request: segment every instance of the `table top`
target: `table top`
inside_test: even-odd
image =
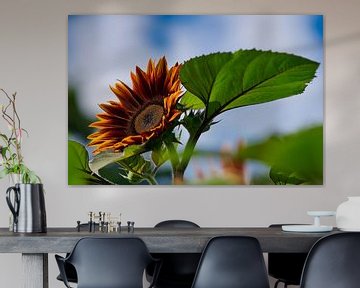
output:
[[[78,232],[76,228],[48,228],[48,233],[29,233],[25,234],[9,232],[7,228],[0,228],[0,253],[61,253],[70,252],[79,239],[85,237],[139,237],[145,242],[150,252],[155,253],[201,253],[209,239],[216,236],[227,235],[234,235],[251,236],[258,239],[262,248],[263,252],[292,252],[297,253],[304,252],[308,252],[314,243],[323,236],[340,232],[335,229],[331,232],[325,233],[313,233],[283,232],[280,227],[264,228],[266,227],[250,228],[236,227],[220,228],[135,228],[133,232],[128,232],[126,228],[119,232],[104,233],[99,231],[95,232],[84,231]]]

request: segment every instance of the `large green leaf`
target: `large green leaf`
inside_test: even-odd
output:
[[[223,53],[218,53],[210,54],[205,56],[201,56],[193,58],[185,62],[180,71],[180,78],[182,83],[186,88],[190,92],[198,97],[204,104],[208,103],[209,98],[213,85],[218,73],[222,68],[225,63],[229,61],[232,57],[232,53],[228,52]]]
[[[249,50],[240,50],[234,53],[219,53],[193,58],[183,64],[180,73],[180,78],[185,88],[192,93],[185,95],[183,103],[188,107],[193,105],[195,109],[202,108],[197,99],[190,99],[195,96],[203,102],[206,108],[206,118],[210,119],[223,112],[234,108],[268,102],[302,93],[308,84],[314,77],[319,63],[310,60],[299,56],[283,53],[269,51]]]
[[[125,148],[123,152],[117,152],[117,153],[105,151],[100,153],[99,154],[94,156],[94,157],[89,163],[90,167],[92,171],[97,171],[109,164],[114,163],[127,158],[146,152],[147,150],[144,145],[133,145]]]
[[[285,182],[295,184],[296,181],[303,182],[307,184],[312,184],[319,185],[323,184],[323,127],[319,126],[299,131],[296,133],[280,137],[272,137],[261,143],[251,145],[239,151],[238,157],[242,159],[253,159],[261,161],[274,168],[272,172],[272,178],[277,182]]]
[[[92,172],[88,164],[89,158],[88,154],[84,146],[77,142],[73,141],[68,141],[68,185],[101,185],[112,184],[107,181],[96,174]]]
[[[184,93],[184,94],[181,98],[180,103],[187,109],[193,109],[197,110],[206,108],[204,103],[201,99],[197,97],[193,94],[190,92],[188,91]]]

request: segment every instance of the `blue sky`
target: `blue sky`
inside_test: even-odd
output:
[[[69,16],[68,51],[69,84],[77,89],[83,112],[93,118],[99,111],[98,104],[115,98],[108,87],[118,79],[130,83],[129,75],[136,65],[145,68],[149,58],[158,59],[165,54],[170,65],[187,60],[193,57],[219,51],[234,51],[240,49],[261,49],[293,53],[321,63],[315,79],[307,88],[304,94],[269,103],[232,110],[221,115],[221,121],[207,133],[203,134],[199,142],[201,148],[218,149],[225,145],[234,147],[240,139],[250,142],[264,138],[274,133],[287,133],[303,127],[323,122],[323,17],[315,15],[237,15],[197,16],[191,15],[183,16],[99,15]]]

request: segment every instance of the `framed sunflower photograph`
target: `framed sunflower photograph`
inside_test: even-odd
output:
[[[68,185],[323,185],[323,15],[69,15],[68,20]]]

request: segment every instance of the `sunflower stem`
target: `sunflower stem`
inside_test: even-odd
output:
[[[174,170],[174,184],[183,184],[184,182],[184,174],[187,167],[190,161],[197,143],[202,133],[212,120],[213,119],[209,119],[209,120],[203,122],[202,124],[196,132],[190,135],[190,137],[184,148],[183,155],[181,160]]]
[[[174,169],[173,172],[173,184],[179,185],[184,184],[184,172],[186,171],[179,169]]]
[[[156,181],[155,177],[152,176],[152,175],[148,175],[144,178],[148,181],[149,184],[154,185],[158,185],[157,181]]]
[[[174,184],[182,184],[184,181],[184,174],[193,154],[194,150],[201,133],[197,133],[193,136],[195,137],[190,137],[185,147],[183,152],[183,156],[180,163],[178,164],[174,170]]]
[[[179,165],[180,161],[178,153],[173,142],[169,141],[164,141],[165,144],[167,148],[169,155],[169,156],[173,171],[175,171],[177,166]]]

